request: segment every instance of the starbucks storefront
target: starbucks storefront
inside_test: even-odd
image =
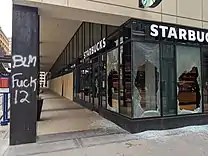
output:
[[[189,125],[208,124],[208,31],[200,29],[158,22],[131,19],[119,27],[107,30],[107,26],[88,27],[88,24],[84,23],[79,29],[69,44],[69,50],[71,42],[76,44],[77,51],[83,51],[78,54],[74,65],[71,70],[74,74],[74,101],[75,101],[107,118],[132,133],[152,129],[166,129],[180,127]]]

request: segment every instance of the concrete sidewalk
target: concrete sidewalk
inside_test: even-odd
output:
[[[208,125],[200,126],[194,126],[171,130],[159,131],[148,131],[137,134],[130,134],[113,123],[105,119],[93,112],[82,107],[81,106],[66,99],[50,92],[46,92],[42,95],[45,100],[42,119],[38,124],[38,138],[37,143],[8,147],[8,131],[5,126],[5,130],[2,129],[2,134],[0,137],[0,155],[7,156],[82,156],[164,156],[176,156],[174,155],[182,156],[208,156]]]
[[[208,156],[208,126],[198,126],[196,127],[189,127],[172,130],[160,131],[149,131],[138,134],[116,134],[100,136],[92,137],[80,138],[76,138],[70,139],[51,142],[41,142],[34,144],[23,145],[11,147],[7,150],[4,156],[27,156],[31,155],[36,156],[92,156],[177,156]]]
[[[42,94],[41,95],[44,100],[43,109],[41,115],[41,121],[38,122],[37,127],[38,136],[42,136],[56,134],[73,132],[88,131],[92,130],[94,131],[102,129],[111,129],[112,131],[123,132],[127,132],[115,124],[105,119],[98,114],[87,109],[76,103],[58,95],[48,90],[44,90],[44,93]]]
[[[0,126],[0,156],[2,156],[5,151],[6,151],[9,146],[9,139],[8,141],[9,133],[9,126],[8,125],[6,126]]]

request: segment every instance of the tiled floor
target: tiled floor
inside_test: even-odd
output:
[[[43,109],[41,116],[41,121],[38,122],[38,128],[37,130],[38,136],[43,135],[71,132],[85,131],[107,129],[124,131],[122,129],[113,123],[103,118],[99,115],[98,114],[87,109],[74,102],[70,101],[67,99],[53,93],[47,90],[46,89],[42,95],[41,95],[44,100]]]

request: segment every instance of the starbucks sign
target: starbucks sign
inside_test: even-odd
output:
[[[140,0],[139,3],[139,7],[142,8],[154,8],[160,4],[162,0]]]

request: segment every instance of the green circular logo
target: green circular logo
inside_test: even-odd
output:
[[[153,8],[159,5],[162,0],[140,0],[140,7],[145,8],[149,8],[147,7]]]
[[[155,2],[157,0],[142,0],[142,4],[144,7],[148,7],[152,6]]]

